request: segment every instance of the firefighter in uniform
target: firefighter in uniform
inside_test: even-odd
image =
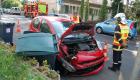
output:
[[[74,12],[74,15],[69,18],[75,23],[80,23],[81,21],[80,15],[79,17],[77,14],[77,12]]]
[[[120,17],[117,18],[118,24],[118,25],[115,29],[114,35],[113,48],[113,63],[111,67],[108,67],[110,70],[116,72],[116,71],[120,71],[121,63],[122,53],[123,49],[127,47],[127,41],[129,32],[129,28],[126,23],[126,20],[125,19],[121,19]]]

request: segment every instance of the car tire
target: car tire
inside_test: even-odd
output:
[[[100,34],[104,32],[103,31],[101,27],[97,27],[96,29],[96,33]]]
[[[64,68],[60,62],[56,59],[55,68],[55,70],[60,72],[61,73],[59,74],[64,76],[69,74],[69,71]]]

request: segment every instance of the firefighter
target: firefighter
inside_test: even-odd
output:
[[[74,12],[74,14],[69,18],[75,23],[80,23],[81,21],[80,15],[79,17],[77,13],[78,12]]]
[[[118,26],[116,26],[114,34],[113,49],[113,63],[111,67],[108,67],[108,69],[110,69],[112,71],[117,72],[115,71],[120,71],[121,63],[122,53],[123,49],[127,47],[127,41],[129,32],[129,28],[126,23],[127,23],[125,19],[119,17],[117,18]]]

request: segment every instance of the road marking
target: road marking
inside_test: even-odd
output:
[[[138,54],[139,53],[135,50],[131,50],[125,49],[126,51],[130,52],[136,57]]]

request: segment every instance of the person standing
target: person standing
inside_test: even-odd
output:
[[[108,67],[109,70],[116,72],[116,71],[120,71],[121,64],[122,54],[123,49],[127,47],[127,41],[129,32],[129,28],[126,23],[127,23],[125,19],[123,18],[118,17],[117,19],[118,23],[118,24],[115,29],[114,35],[113,48],[113,63],[111,67]]]
[[[75,23],[80,23],[81,22],[81,18],[80,17],[77,13],[78,12],[74,12],[74,14],[69,18]]]

